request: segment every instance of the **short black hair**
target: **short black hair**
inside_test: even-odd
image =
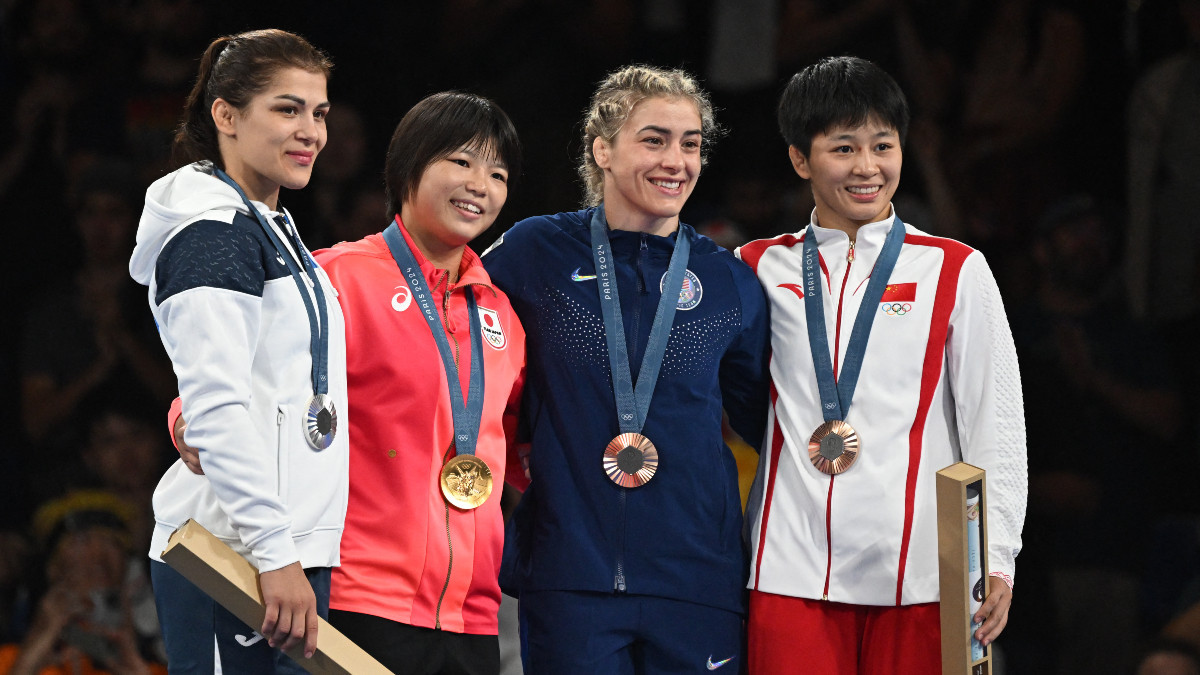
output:
[[[778,121],[781,133],[789,146],[795,146],[806,158],[810,152],[813,137],[841,125],[857,127],[874,117],[897,130],[902,148],[907,137],[910,115],[906,98],[894,79],[872,62],[853,56],[825,57],[793,75],[782,94],[778,108]]]
[[[395,129],[389,145],[385,166],[385,182],[388,216],[399,214],[404,202],[414,194],[426,168],[436,161],[465,148],[482,153],[487,152],[489,160],[495,158],[508,169],[510,190],[521,171],[521,147],[516,130],[508,116],[496,103],[485,97],[469,93],[450,91],[430,95],[420,101],[407,112]]]

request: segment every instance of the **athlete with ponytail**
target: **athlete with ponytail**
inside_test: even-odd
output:
[[[280,188],[303,189],[326,140],[328,57],[299,36],[281,30],[262,30],[216,39],[205,52],[175,140],[174,157],[184,166],[150,185],[130,266],[132,277],[149,287],[150,305],[178,379],[188,444],[199,449],[205,473],[196,475],[180,460],[163,477],[154,493],[155,528],[150,552],[157,605],[172,673],[213,673],[215,660],[229,673],[303,672],[278,650],[302,644],[307,657],[316,650],[317,617],[328,612],[330,568],[337,565],[347,498],[348,457],[344,328],[336,293],[299,238],[290,215],[279,202]],[[258,635],[159,559],[170,533],[189,519],[195,520],[234,548],[259,570],[267,613]]]

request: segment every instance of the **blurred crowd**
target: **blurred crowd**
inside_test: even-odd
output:
[[[307,190],[282,195],[312,249],[379,231],[386,224],[381,176],[387,136],[404,111],[426,93],[453,88],[480,92],[503,104],[523,137],[526,167],[494,229],[475,244],[480,250],[521,217],[570,209],[582,200],[574,166],[579,150],[577,119],[595,82],[612,68],[632,61],[683,67],[702,77],[726,130],[683,217],[726,247],[803,228],[813,205],[807,186],[793,174],[775,124],[774,103],[788,75],[826,54],[853,54],[874,60],[895,75],[908,94],[914,117],[898,206],[904,219],[932,234],[954,237],[984,251],[1000,282],[1021,360],[1029,440],[1030,504],[1009,626],[999,643],[1009,673],[1200,673],[1200,510],[1194,497],[1200,470],[1200,364],[1189,350],[1200,341],[1200,200],[1200,76],[1200,0],[484,0],[213,3],[196,0],[0,0],[0,87],[9,109],[0,131],[0,212],[9,252],[0,277],[9,305],[0,356],[0,640],[0,672],[29,673],[85,661],[98,672],[153,672],[162,661],[145,576],[150,493],[174,454],[163,421],[176,387],[141,288],[128,276],[127,263],[146,185],[170,169],[167,147],[203,47],[216,35],[269,26],[297,31],[334,56],[328,142]]]

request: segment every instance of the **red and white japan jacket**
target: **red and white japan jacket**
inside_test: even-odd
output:
[[[476,453],[493,471],[494,489],[487,501],[472,511],[448,505],[439,488],[440,471],[453,437],[452,412],[444,367],[430,328],[380,233],[315,253],[337,291],[345,321],[351,433],[349,501],[341,546],[341,566],[333,570],[330,607],[334,609],[362,613],[411,625],[463,633],[496,635],[500,594],[498,576],[504,537],[500,503],[502,480],[507,476],[522,489],[526,482],[520,462],[507,456],[506,425],[513,431],[524,374],[525,334],[505,294],[493,286],[476,253],[465,249],[457,283],[449,284],[446,273],[430,265],[401,227],[437,305],[453,351],[457,354],[461,391],[467,395],[471,354],[466,293],[475,294],[483,332],[485,395]]]

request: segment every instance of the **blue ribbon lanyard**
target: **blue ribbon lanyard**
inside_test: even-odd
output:
[[[474,293],[468,288],[465,293],[469,311],[469,330],[471,339],[470,368],[468,390],[465,402],[451,348],[432,296],[426,285],[418,263],[396,222],[383,230],[383,237],[393,257],[423,313],[440,352],[448,383],[453,416],[455,447],[458,455],[474,455],[483,408],[484,384],[482,334]]]
[[[871,328],[885,289],[902,247],[905,231],[903,223],[895,215],[893,222],[872,272],[852,329],[840,376],[835,379],[827,337],[820,278],[818,248],[814,228],[810,225],[804,237],[803,260],[804,300],[809,340],[825,421],[846,419],[860,373]]]
[[[235,189],[249,211],[259,224],[286,265],[293,280],[296,284],[305,305],[310,327],[310,352],[312,364],[311,378],[314,394],[328,394],[328,310],[321,283],[315,272],[315,267],[293,226],[289,234],[296,251],[294,255],[302,260],[304,266],[302,272],[291,253],[269,225],[264,215],[253,205],[240,186],[221,169],[215,169],[215,176]],[[310,280],[316,300],[316,308],[306,288],[305,275]]]
[[[644,424],[666,348],[690,253],[690,242],[681,225],[676,235],[676,243],[671,257],[640,369],[635,390],[631,372],[615,271],[615,262],[607,233],[608,229],[603,204],[594,211],[590,225],[593,257],[604,323],[620,429],[622,433],[640,433]]]

